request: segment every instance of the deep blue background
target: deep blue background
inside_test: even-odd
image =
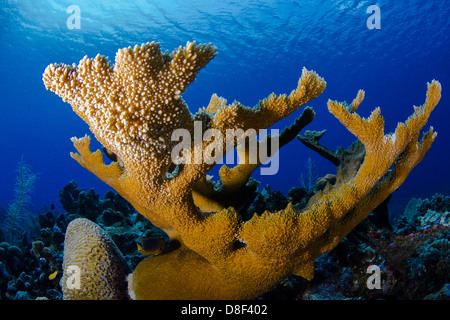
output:
[[[80,137],[89,132],[87,125],[58,97],[44,88],[40,77],[48,63],[59,62],[70,64],[78,61],[85,55],[92,57],[99,53],[113,60],[117,49],[157,40],[163,49],[171,51],[187,41],[211,42],[218,47],[218,55],[199,75],[183,96],[193,112],[207,105],[212,94],[216,93],[231,102],[235,99],[251,107],[271,93],[288,93],[295,88],[303,66],[316,71],[327,81],[327,88],[321,96],[308,104],[316,110],[316,118],[307,130],[329,130],[321,142],[329,147],[347,146],[355,139],[326,109],[327,99],[352,101],[359,89],[366,90],[366,99],[358,111],[366,117],[378,105],[386,119],[387,132],[393,131],[397,123],[406,119],[413,111],[413,106],[424,103],[427,82],[437,78],[443,86],[442,99],[428,122],[439,132],[437,140],[426,158],[413,172],[391,201],[392,210],[400,210],[411,197],[427,197],[436,192],[450,194],[449,172],[450,110],[450,1],[425,1],[421,0],[399,1],[250,1],[183,0],[147,1],[1,1],[0,18],[1,83],[0,88],[0,207],[5,206],[12,200],[16,165],[22,154],[26,161],[39,176],[33,198],[35,210],[52,203],[58,206],[58,191],[73,178],[83,188],[93,188],[103,194],[107,187],[68,156],[74,149],[69,137]],[[284,192],[297,184],[309,155],[316,163],[318,175],[334,172],[334,167],[295,140],[281,150],[279,174],[267,177],[254,176],[260,181]],[[369,30],[366,25],[368,6],[374,4],[381,8],[381,30]],[[69,30],[66,25],[68,5],[77,4],[81,10],[81,29]],[[273,127],[281,129],[300,115],[300,111]]]

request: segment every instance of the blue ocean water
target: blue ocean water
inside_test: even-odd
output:
[[[437,140],[422,163],[415,168],[405,183],[392,197],[391,208],[398,211],[413,197],[427,197],[437,192],[450,194],[450,171],[448,163],[450,139],[450,0],[435,1],[413,0],[408,1],[278,0],[243,0],[237,1],[217,0],[63,1],[1,0],[0,19],[1,84],[0,89],[0,151],[0,208],[12,201],[16,165],[23,155],[24,159],[39,176],[32,199],[36,212],[44,205],[58,204],[58,193],[67,182],[74,179],[81,188],[94,188],[101,194],[109,189],[100,180],[77,164],[68,154],[74,150],[69,137],[90,134],[88,127],[59,97],[45,89],[41,77],[48,63],[76,63],[85,55],[92,57],[99,53],[113,60],[117,49],[153,41],[160,42],[162,49],[171,51],[189,41],[215,44],[219,53],[199,75],[183,96],[193,113],[207,105],[212,94],[216,93],[231,102],[236,100],[251,107],[271,93],[288,93],[295,88],[303,66],[316,71],[327,81],[327,87],[322,95],[308,104],[314,108],[317,117],[306,129],[327,131],[321,142],[331,149],[341,146],[347,147],[355,138],[326,110],[327,99],[351,102],[359,89],[365,90],[367,96],[357,112],[366,117],[379,105],[386,120],[386,132],[393,131],[397,123],[406,119],[413,111],[413,106],[424,103],[427,82],[436,79],[441,82],[443,89],[442,99],[430,118],[427,126],[432,125],[438,132]],[[253,176],[259,181],[285,193],[297,184],[309,156],[316,164],[317,176],[335,172],[335,167],[295,140],[280,150],[280,171],[274,176]],[[381,29],[369,29],[366,22],[372,14],[366,12],[370,4],[380,7]],[[71,4],[80,7],[80,29],[68,29],[67,22],[71,14],[66,10]],[[288,125],[300,114],[300,110],[273,127],[281,129]]]

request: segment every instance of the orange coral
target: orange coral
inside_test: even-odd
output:
[[[152,43],[119,50],[113,69],[101,55],[91,59],[83,58],[78,66],[50,65],[43,75],[45,85],[72,105],[75,112],[87,122],[97,139],[111,152],[117,156],[117,161],[106,166],[99,151],[90,153],[88,137],[72,140],[79,153],[72,155],[78,162],[116,190],[153,223],[167,231],[171,239],[180,241],[180,247],[167,253],[147,258],[140,263],[129,279],[129,292],[135,299],[232,299],[253,298],[263,293],[291,274],[297,274],[309,279],[313,276],[314,260],[321,254],[330,250],[358,223],[402,183],[412,168],[420,162],[437,135],[431,130],[418,143],[418,135],[440,98],[441,86],[436,80],[429,84],[425,106],[415,108],[414,114],[404,123],[400,123],[393,134],[384,135],[384,121],[378,107],[367,120],[355,113],[364,96],[361,90],[351,105],[329,101],[328,108],[361,142],[366,150],[363,162],[355,161],[355,170],[344,170],[345,161],[338,167],[337,182],[312,197],[304,210],[299,213],[290,203],[285,210],[253,216],[249,221],[243,221],[236,210],[253,188],[248,182],[251,173],[259,164],[241,163],[234,168],[223,167],[218,173],[224,184],[218,189],[205,175],[215,164],[201,163],[174,164],[170,156],[174,145],[170,138],[174,129],[183,128],[193,133],[195,120],[202,121],[202,130],[216,129],[223,133],[228,129],[267,128],[321,94],[326,82],[314,72],[303,69],[297,88],[288,95],[271,95],[252,108],[234,102],[228,106],[225,99],[213,95],[207,107],[192,115],[180,96],[202,68],[214,57],[216,49],[210,45],[197,45],[193,42],[168,54],[161,54],[158,44]],[[308,107],[292,128],[280,134],[280,140],[287,144],[315,114]],[[204,141],[194,146],[191,157],[208,147],[212,141]],[[250,151],[243,148],[240,159],[247,159]]]

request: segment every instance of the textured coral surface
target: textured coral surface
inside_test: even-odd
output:
[[[66,271],[61,280],[62,288],[65,299],[79,300],[92,299],[102,299],[106,300],[115,299],[123,299],[127,297],[125,281],[125,277],[130,272],[127,263],[121,253],[103,229],[93,222],[84,218],[79,218],[72,221],[68,226],[66,232],[66,240],[64,243],[64,260],[63,269]]]
[[[202,130],[215,129],[223,133],[228,129],[258,129],[267,128],[290,114],[322,93],[326,82],[314,72],[303,69],[297,88],[288,95],[271,95],[252,108],[244,106],[238,102],[228,103],[214,94],[208,107],[192,115],[180,96],[196,75],[216,54],[215,46],[190,43],[169,54],[162,54],[157,43],[152,43],[119,50],[113,68],[104,57],[98,56],[94,59],[83,58],[78,65],[49,65],[43,76],[45,86],[71,104],[75,112],[88,123],[95,136],[117,159],[106,166],[99,151],[90,153],[88,137],[71,139],[79,153],[71,155],[78,162],[116,190],[156,226],[163,228],[178,246],[158,256],[147,258],[137,266],[130,278],[129,294],[136,299],[231,299],[254,298],[270,289],[293,273],[309,279],[313,277],[315,259],[334,248],[345,236],[404,181],[410,172],[423,158],[437,135],[430,128],[419,143],[419,134],[440,98],[441,86],[435,79],[429,84],[425,104],[414,108],[414,113],[403,123],[399,123],[394,133],[384,134],[384,120],[378,107],[366,120],[355,113],[365,94],[360,90],[351,105],[329,100],[328,109],[360,142],[358,149],[341,154],[337,167],[336,181],[313,195],[301,211],[290,203],[282,210],[255,215],[246,222],[239,213],[239,206],[251,190],[249,176],[256,167],[242,162],[234,168],[222,167],[219,173],[222,183],[219,187],[207,179],[207,173],[215,164],[207,161],[182,164],[173,163],[171,155],[174,145],[170,138],[173,131],[181,127],[193,133],[195,121],[202,121]],[[203,141],[192,148],[191,159],[210,146],[211,141]],[[288,134],[289,130],[279,135],[286,143],[296,137]],[[303,120],[313,111],[306,108],[299,121]],[[249,156],[249,150],[242,151],[244,160]]]

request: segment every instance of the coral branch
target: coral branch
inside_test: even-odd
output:
[[[298,135],[297,137],[304,145],[313,150],[317,152],[322,156],[330,161],[337,166],[341,163],[338,155],[338,151],[332,151],[325,147],[320,144],[319,141],[326,132],[326,129],[319,132],[306,130],[304,136]]]

